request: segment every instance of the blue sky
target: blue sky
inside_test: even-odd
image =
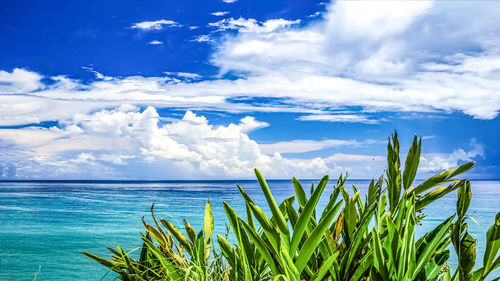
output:
[[[407,151],[414,134],[424,137],[420,178],[469,161],[477,161],[477,167],[468,175],[473,178],[500,179],[499,119],[500,96],[500,3],[493,1],[458,2],[444,1],[227,1],[1,1],[0,6],[0,179],[205,179],[252,178],[252,168],[257,167],[269,178],[288,178],[292,176],[315,178],[327,173],[334,177],[348,170],[352,178],[377,178],[384,170],[387,137],[395,130],[399,132],[403,153]]]

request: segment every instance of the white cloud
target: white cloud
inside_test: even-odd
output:
[[[408,110],[427,111],[431,110],[462,111],[477,118],[490,119],[497,115],[500,102],[497,94],[500,89],[497,62],[500,52],[493,38],[500,38],[500,28],[495,23],[492,16],[500,11],[500,4],[491,2],[461,3],[457,6],[449,2],[415,1],[339,1],[331,5],[323,20],[301,28],[286,28],[267,33],[252,31],[256,21],[249,19],[238,19],[239,25],[229,19],[213,24],[217,27],[239,29],[241,33],[220,42],[212,61],[221,68],[221,72],[239,72],[256,82],[262,80],[254,77],[267,77],[270,84],[273,79],[277,84],[284,73],[292,81],[322,81],[320,91],[310,96],[320,96],[324,100],[337,100],[328,104],[358,105],[373,110],[404,111]],[[289,87],[282,87],[281,92],[288,91]],[[295,99],[310,100],[293,95]],[[340,85],[352,85],[349,89]],[[467,49],[467,55],[462,54]]]
[[[164,72],[166,75],[180,77],[178,78],[183,78],[191,81],[192,80],[197,80],[201,78],[202,78],[202,76],[198,74],[194,73],[182,72]]]
[[[74,87],[78,87],[77,83],[74,81],[65,77],[66,76],[61,76],[57,77],[50,77],[55,81],[57,81],[63,84],[64,84],[63,88],[70,89]],[[94,74],[97,79],[110,81],[108,80],[113,80],[113,77],[103,75],[103,74],[99,72],[94,70],[93,67],[82,67],[82,69],[84,69]]]
[[[457,110],[479,119],[491,119],[496,117],[500,109],[499,49],[500,27],[492,22],[500,8],[500,4],[493,2],[460,3],[419,1],[384,1],[365,18],[368,8],[360,7],[360,1],[341,1],[333,3],[321,19],[300,27],[293,21],[279,19],[260,22],[253,19],[225,19],[211,25],[220,30],[237,29],[237,34],[219,36],[215,34],[198,36],[194,41],[214,44],[215,51],[210,62],[220,68],[221,74],[230,72],[242,77],[236,80],[214,79],[203,81],[199,79],[180,79],[176,77],[107,77],[101,74],[97,78],[103,80],[88,84],[62,76],[46,77],[33,71],[17,69],[11,72],[0,71],[0,125],[11,125],[69,118],[72,112],[86,112],[119,105],[124,102],[140,105],[205,109],[235,112],[247,111],[308,112],[310,116],[303,116],[302,120],[314,120],[375,123],[362,113],[338,114],[331,108],[357,106],[367,111],[408,111],[445,113]],[[284,104],[250,105],[229,103],[228,99],[242,97],[269,97],[283,100]],[[53,78],[53,84],[45,84],[41,79]],[[143,27],[155,28],[155,22],[150,22]]]
[[[312,18],[320,16],[321,13],[318,11],[314,13],[308,16],[308,17]]]
[[[241,131],[246,133],[262,128],[268,127],[270,123],[258,121],[253,117],[251,116],[247,116],[240,120],[240,124],[239,124]]]
[[[156,40],[154,40],[149,42],[146,44],[155,45],[162,45],[163,43],[163,42]]]
[[[231,30],[237,30],[240,32],[245,32],[266,33],[271,32],[294,25],[300,23],[300,20],[273,19],[262,22],[260,22],[254,19],[245,19],[241,17],[237,19],[231,18],[224,19],[214,23],[209,23],[208,26],[217,28],[218,31]]]
[[[451,154],[439,153],[434,153],[424,154],[421,156],[419,170],[422,172],[447,170],[458,166],[462,163],[467,162],[474,161],[474,159],[479,157],[484,158],[484,148],[482,144],[477,143],[475,139],[471,139],[470,144],[472,148],[470,151],[466,151],[462,148],[454,150]]]
[[[364,115],[356,114],[316,114],[314,115],[307,115],[299,117],[298,120],[307,121],[317,121],[330,122],[351,123],[357,123],[374,124],[379,123],[379,120],[371,119]]]
[[[223,16],[228,14],[230,12],[226,11],[217,11],[219,12],[215,12],[211,13],[211,15],[218,16]]]
[[[227,3],[234,3],[238,1],[239,0],[221,0],[222,2]]]
[[[196,37],[191,41],[199,42],[201,43],[204,42],[214,42],[214,40],[208,35],[200,35]]]
[[[378,143],[373,140],[358,141],[354,140],[338,140],[332,139],[319,141],[305,140],[295,140],[270,144],[259,144],[248,136],[248,132],[270,125],[249,116],[241,119],[239,123],[225,126],[211,126],[206,118],[187,111],[182,118],[160,125],[160,117],[155,108],[149,107],[142,111],[132,105],[124,105],[118,108],[102,110],[89,114],[77,114],[72,118],[60,123],[60,127],[43,128],[33,127],[18,129],[0,129],[0,169],[3,176],[22,178],[118,178],[154,179],[252,178],[252,168],[257,167],[269,178],[284,178],[295,176],[306,178],[316,178],[326,174],[335,176],[348,170],[352,178],[376,178],[382,173],[386,164],[385,156],[337,153],[323,158],[317,157],[310,159],[295,159],[284,157],[280,153],[300,153],[336,147],[356,147]],[[457,149],[450,154],[439,153],[422,154],[420,174],[452,168],[464,161],[470,161],[478,157],[484,157],[483,146],[471,140],[472,150]]]
[[[5,94],[28,93],[45,87],[41,81],[42,76],[37,73],[23,69],[15,68],[10,73],[5,71],[0,71],[0,93]]]
[[[326,27],[327,32],[331,35],[340,36],[342,40],[354,40],[359,39],[364,40],[375,40],[389,37],[400,34],[406,30],[417,18],[427,12],[433,5],[433,1],[390,1],[339,1],[330,6],[327,16]]]
[[[187,111],[182,119],[160,126],[158,113],[152,106],[140,112],[133,107],[126,106],[110,110],[102,110],[92,114],[79,114],[62,124],[62,128],[28,128],[13,130],[0,128],[0,139],[2,144],[10,145],[10,152],[21,152],[15,158],[15,166],[19,177],[36,177],[55,178],[70,175],[75,176],[80,168],[82,178],[87,166],[102,168],[106,171],[105,176],[128,177],[125,173],[132,167],[139,169],[133,176],[140,177],[142,170],[138,168],[156,170],[157,174],[145,174],[154,178],[222,178],[251,177],[253,167],[258,167],[270,177],[282,177],[294,174],[306,176],[318,176],[329,169],[320,158],[305,160],[296,160],[284,158],[278,153],[268,155],[262,152],[256,142],[250,139],[246,133],[269,125],[246,116],[237,124],[215,127],[209,124],[206,118]],[[14,165],[4,158],[1,163],[3,167]]]
[[[163,29],[164,26],[173,27],[181,27],[182,25],[174,21],[170,20],[160,19],[162,20],[150,21],[146,21],[135,23],[135,24],[131,26],[131,28],[145,30],[159,30]]]

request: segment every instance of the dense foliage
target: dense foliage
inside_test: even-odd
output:
[[[240,216],[224,201],[224,207],[231,229],[237,241],[234,246],[227,240],[227,236],[217,235],[216,243],[211,239],[214,228],[210,202],[206,204],[203,230],[198,232],[184,219],[185,231],[181,231],[165,219],[157,220],[152,207],[153,226],[143,221],[147,234],[142,235],[143,244],[139,259],[135,260],[119,246],[115,249],[108,248],[114,256],[109,260],[88,253],[84,254],[116,272],[121,280],[215,280],[255,281],[266,280],[298,281],[399,280],[450,280],[471,281],[484,280],[492,271],[500,266],[500,212],[486,234],[486,250],[480,267],[474,270],[476,262],[476,242],[467,231],[467,212],[471,197],[470,181],[456,178],[473,167],[474,161],[438,174],[413,187],[420,157],[421,141],[415,137],[401,172],[398,139],[396,133],[388,143],[387,167],[386,176],[371,182],[364,200],[354,185],[352,195],[344,187],[347,177],[341,175],[329,197],[326,207],[319,213],[317,204],[329,180],[328,176],[323,177],[317,186],[311,186],[309,198],[297,178],[292,179],[295,194],[277,204],[265,180],[257,169],[255,172],[271,212],[270,218],[239,185],[239,191],[246,204],[246,215]],[[452,191],[457,191],[458,197],[455,214],[424,235],[417,239],[415,231],[424,216],[423,212],[426,206]],[[451,248],[458,259],[458,267],[452,272],[447,262],[451,254]]]

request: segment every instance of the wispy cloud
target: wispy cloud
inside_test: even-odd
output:
[[[227,3],[234,3],[238,1],[239,0],[221,0],[222,2]]]
[[[166,75],[173,76],[185,79],[192,81],[193,80],[198,80],[203,77],[202,76],[198,74],[194,73],[182,72],[164,72]]]
[[[94,74],[96,79],[109,81],[114,79],[110,76],[107,76],[93,69],[95,68],[91,67],[85,67],[85,66],[81,68],[84,69]],[[67,82],[63,84],[66,85],[63,87],[68,87],[75,86],[75,84],[69,80],[67,80],[66,79],[61,77],[58,79],[54,79],[54,76],[53,79],[54,81],[58,81],[66,80],[66,81]]]
[[[160,30],[164,28],[165,26],[172,27],[181,27],[182,25],[174,21],[170,20],[160,19],[162,20],[150,21],[146,21],[135,23],[135,24],[131,26],[131,28],[143,30]]]
[[[146,44],[153,45],[162,45],[163,43],[163,42],[156,40],[154,40],[149,42]]]
[[[219,12],[215,12],[211,13],[211,15],[218,16],[223,16],[229,14],[229,12],[227,11],[217,11]]]
[[[308,16],[309,17],[311,18],[320,16],[321,13],[318,11]]]
[[[205,42],[214,42],[215,40],[210,37],[212,36],[208,35],[200,35],[196,37],[191,41],[202,43]]]
[[[365,115],[355,114],[315,114],[313,115],[307,115],[299,117],[298,120],[307,121],[319,121],[328,122],[349,123],[354,123],[377,124],[382,120],[376,119],[371,119]]]
[[[215,27],[218,31],[229,30],[237,30],[240,32],[246,32],[263,33],[272,32],[282,28],[285,28],[290,26],[301,22],[301,20],[272,19],[262,22],[260,22],[254,19],[246,19],[241,17],[237,19],[232,18],[224,19],[217,22],[207,24],[210,27]]]

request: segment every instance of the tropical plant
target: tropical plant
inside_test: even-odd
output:
[[[226,236],[217,235],[218,251],[211,251],[211,235],[213,231],[213,220],[209,201],[205,209],[204,229],[197,234],[191,225],[184,220],[186,236],[171,223],[163,219],[158,223],[151,208],[155,228],[143,221],[147,235],[142,235],[143,245],[139,260],[134,260],[117,245],[117,250],[111,249],[113,260],[107,260],[88,253],[84,254],[115,271],[121,280],[229,280],[240,281],[281,280],[285,281],[412,280],[443,280],[475,281],[484,280],[494,270],[500,266],[500,212],[487,234],[483,266],[474,271],[476,256],[476,242],[467,231],[467,212],[471,197],[470,182],[456,177],[474,167],[474,161],[440,173],[415,186],[413,185],[420,159],[421,139],[415,137],[406,158],[403,172],[400,165],[398,136],[396,132],[388,142],[388,149],[386,178],[371,181],[364,201],[354,184],[352,197],[345,186],[347,175],[341,175],[328,198],[326,205],[321,211],[317,206],[326,188],[329,178],[324,176],[316,186],[311,185],[309,197],[297,178],[292,180],[295,193],[278,204],[262,174],[256,168],[255,173],[266,200],[270,216],[238,185],[238,189],[245,202],[247,212],[242,217],[225,201],[223,206],[236,241],[234,245],[229,242]],[[423,222],[425,207],[456,189],[458,194],[456,213],[427,233],[418,238],[415,229]],[[450,254],[450,244],[459,259],[456,269],[452,274],[448,261]]]
[[[213,219],[210,201],[207,201],[205,209],[204,224],[203,230],[196,233],[192,225],[184,219],[186,237],[182,232],[166,219],[161,219],[159,223],[154,214],[154,203],[151,209],[152,217],[156,228],[143,220],[143,224],[146,230],[146,235],[140,234],[143,242],[139,259],[135,260],[116,244],[117,249],[107,248],[113,255],[112,260],[108,260],[86,252],[81,252],[85,255],[116,272],[121,280],[133,281],[152,280],[204,280],[225,281],[229,280],[227,270],[220,254],[215,253],[210,261],[211,251],[211,236],[214,229]]]

